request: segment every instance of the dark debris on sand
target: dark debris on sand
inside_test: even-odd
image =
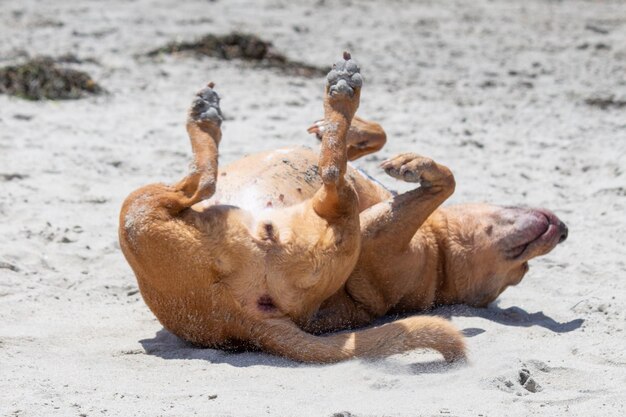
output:
[[[620,99],[612,95],[607,96],[597,96],[585,99],[585,103],[590,106],[597,107],[603,110],[611,108],[621,109],[622,108],[626,108],[626,99]]]
[[[11,65],[0,68],[0,93],[17,96],[28,100],[56,99],[61,100],[82,98],[87,94],[98,94],[104,91],[86,72],[58,66],[59,63],[82,63],[76,57],[67,55],[56,59],[48,57],[40,57],[34,58],[20,65]]]
[[[318,77],[326,74],[330,68],[323,68],[288,59],[285,55],[275,51],[271,43],[251,34],[234,32],[226,35],[217,35],[209,34],[194,42],[172,42],[160,48],[150,51],[147,55],[152,57],[162,54],[171,54],[183,52],[190,52],[225,60],[231,60],[236,59],[251,62],[260,67],[277,69],[289,75],[308,77]]]

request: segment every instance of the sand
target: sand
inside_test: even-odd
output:
[[[109,93],[74,101],[28,101],[0,94],[0,416],[332,416],[530,416],[626,416],[626,108],[619,103],[626,98],[626,2],[477,0],[465,2],[353,1],[172,1],[46,2],[0,0],[0,65],[9,65],[40,54],[55,56],[71,53],[90,61],[72,66],[90,73]],[[191,160],[184,124],[185,112],[195,92],[209,81],[216,81],[225,118],[220,162],[227,163],[249,153],[291,144],[316,144],[305,128],[322,115],[323,78],[303,78],[229,61],[183,55],[148,58],[142,55],[173,40],[191,40],[209,33],[221,34],[241,29],[271,40],[287,57],[314,65],[330,65],[347,49],[360,62],[364,83],[359,114],[382,123],[388,134],[388,146],[356,164],[393,188],[407,189],[377,168],[380,160],[403,151],[420,152],[448,165],[457,176],[457,190],[450,203],[481,201],[544,206],[555,211],[570,227],[570,238],[546,257],[533,261],[522,284],[508,290],[486,310],[458,306],[433,312],[448,317],[468,335],[470,364],[459,367],[445,367],[434,353],[415,351],[378,361],[354,360],[330,366],[304,365],[262,353],[232,353],[191,347],[161,328],[141,299],[134,278],[117,245],[118,210],[127,193],[149,182],[178,180]]]

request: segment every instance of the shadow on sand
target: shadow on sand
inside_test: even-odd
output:
[[[579,318],[566,322],[559,322],[541,312],[530,313],[523,309],[515,306],[505,309],[501,309],[495,301],[486,308],[478,308],[462,305],[442,306],[432,311],[432,314],[448,318],[455,317],[478,317],[508,326],[525,327],[539,326],[556,333],[565,333],[573,331],[581,327],[585,320]],[[484,332],[484,330],[476,328],[464,329],[465,336],[471,337]]]
[[[259,366],[283,368],[310,367],[324,367],[324,364],[318,364],[302,363],[258,351],[226,351],[215,349],[198,347],[179,338],[165,329],[160,329],[153,338],[138,341],[142,346],[146,354],[156,356],[164,359],[189,360],[203,360],[213,364],[226,364],[239,368]],[[356,359],[376,368],[392,369],[394,373],[413,374],[444,373],[463,366],[464,361],[451,364],[441,360],[430,360],[408,364],[399,364],[386,358],[377,359]]]
[[[179,338],[165,329],[160,329],[153,338],[140,340],[139,342],[147,354],[157,356],[164,359],[175,359],[204,360],[211,363],[222,364],[228,364],[235,367],[261,366],[282,367],[288,368],[300,366],[301,364],[287,359],[257,351],[228,351],[216,349],[198,347]]]
[[[265,366],[291,368],[305,366],[315,367],[324,365],[310,364],[303,364],[276,356],[263,353],[259,351],[228,351],[206,348],[200,348],[181,339],[164,329],[160,329],[153,338],[140,340],[139,342],[147,354],[157,356],[164,359],[188,359],[203,360],[213,363],[228,364],[235,367]],[[497,303],[493,303],[487,308],[477,308],[461,305],[445,306],[432,310],[430,314],[448,318],[455,317],[479,317],[508,326],[524,327],[539,326],[556,333],[564,333],[573,331],[581,327],[584,319],[576,319],[562,323],[556,321],[542,312],[530,313],[518,307],[512,307],[505,309],[498,308]],[[412,364],[412,373],[434,373],[445,372],[450,369],[450,365],[440,361]],[[486,330],[479,328],[466,328],[462,330],[466,337],[472,337],[482,334]],[[395,320],[399,316],[389,316],[376,321],[373,325],[380,325]]]

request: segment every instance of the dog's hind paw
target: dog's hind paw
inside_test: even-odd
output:
[[[191,119],[197,122],[212,122],[220,126],[223,120],[223,118],[220,107],[220,98],[216,91],[213,88],[215,84],[211,82],[204,88],[197,93],[190,110],[189,113]]]
[[[423,186],[429,186],[433,181],[437,180],[440,173],[436,163],[431,159],[412,153],[404,153],[384,161],[381,165],[385,172],[392,177],[408,182],[420,183]]]
[[[362,87],[362,77],[360,73],[360,68],[356,61],[352,59],[350,53],[344,51],[343,59],[335,63],[327,76],[327,83],[329,90],[328,90],[331,96],[340,95],[346,95],[352,97],[356,89]]]

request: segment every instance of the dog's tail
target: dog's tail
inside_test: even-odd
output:
[[[301,362],[326,363],[336,362],[356,357],[375,358],[399,353],[418,348],[429,348],[440,352],[447,362],[466,359],[465,345],[463,336],[453,325],[443,318],[428,316],[406,318],[372,328],[323,336],[317,336],[304,332],[291,321],[284,319],[273,319],[258,321],[249,330],[250,340],[255,341],[263,350]]]

